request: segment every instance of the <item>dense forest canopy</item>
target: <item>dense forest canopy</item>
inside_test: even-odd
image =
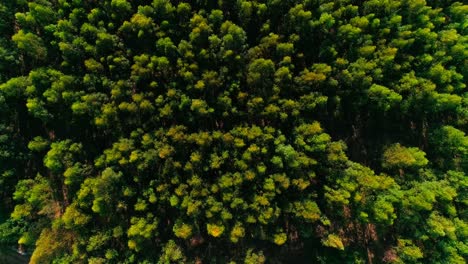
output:
[[[21,246],[32,253],[31,263],[442,263],[464,264],[468,256],[468,87],[468,6],[460,1],[390,0],[192,0],[4,0],[0,5],[0,245]]]

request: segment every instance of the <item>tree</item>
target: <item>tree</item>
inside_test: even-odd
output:
[[[340,263],[465,263],[466,255],[466,172],[468,168],[468,123],[466,5],[460,1],[387,0],[259,1],[211,1],[127,0],[81,1],[17,0],[0,3],[0,246],[23,246],[32,251],[31,263],[291,263],[313,262]]]

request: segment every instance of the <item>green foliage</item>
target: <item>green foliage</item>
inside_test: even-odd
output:
[[[101,1],[21,0],[0,3],[0,244],[10,246],[22,245],[32,252],[31,263],[267,263],[381,263],[465,263],[467,247],[468,96],[466,92],[467,60],[467,5],[460,1],[343,0],[303,1],[231,1],[107,0]]]
[[[244,260],[244,264],[252,264],[257,263],[262,264],[266,262],[266,259],[262,251],[256,253],[251,249],[250,248],[247,252],[247,253]]]
[[[388,111],[388,110],[396,105],[401,102],[402,98],[402,96],[387,88],[383,86],[374,84],[369,88],[368,93],[369,98],[371,102],[376,104],[378,108],[384,111]]]
[[[10,97],[19,97],[23,95],[25,91],[27,86],[29,85],[28,78],[22,76],[20,77],[13,78],[7,81],[7,82],[0,85],[0,89],[2,93],[3,96],[4,94],[7,98]]]
[[[439,164],[446,168],[454,169],[461,170],[459,169],[466,170],[468,167],[468,138],[463,131],[461,131],[451,126],[444,126],[434,131],[432,137],[432,142],[433,146],[432,151],[437,155]]]
[[[178,245],[172,240],[171,240],[166,243],[162,250],[162,253],[157,264],[181,263],[185,263],[186,259],[186,257],[184,256],[182,251]]]
[[[33,140],[28,143],[28,147],[31,151],[38,152],[46,150],[49,145],[49,142],[45,139],[39,136],[35,137]]]
[[[413,147],[408,148],[400,145],[399,143],[392,145],[385,150],[383,154],[383,162],[382,164],[384,168],[390,168],[388,169],[397,168],[402,168],[400,169],[409,168],[418,168],[426,166],[428,164],[428,160],[425,157],[425,153],[417,148]]]
[[[341,240],[339,236],[332,234],[330,234],[326,239],[322,241],[323,245],[329,247],[336,248],[340,250],[344,250],[344,246],[342,241]]]
[[[41,263],[50,262],[59,256],[62,256],[67,253],[74,238],[72,233],[62,230],[56,230],[44,229],[36,243],[36,248],[31,258],[30,263]]]
[[[44,60],[47,56],[47,50],[44,46],[43,40],[37,35],[30,32],[26,33],[22,30],[21,30],[13,36],[12,39],[17,45],[19,49],[25,52],[29,56],[33,59],[40,60]]]

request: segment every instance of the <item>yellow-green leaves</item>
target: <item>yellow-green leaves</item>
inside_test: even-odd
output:
[[[44,158],[44,164],[47,168],[51,170],[52,173],[59,173],[72,166],[77,155],[79,155],[82,150],[83,146],[78,143],[74,143],[69,140],[64,140],[66,141],[55,142],[51,144],[51,148],[48,152]]]
[[[281,246],[282,245],[287,242],[287,237],[286,233],[279,233],[275,234],[273,238],[273,242],[277,245]]]
[[[234,243],[236,243],[245,236],[245,229],[240,222],[239,222],[235,224],[235,225],[232,229],[230,233],[230,240]]]
[[[131,5],[127,0],[112,0],[111,2],[111,6],[116,9],[117,12],[122,12],[126,13],[131,11],[132,6]]]
[[[69,229],[73,229],[82,227],[91,221],[91,216],[84,213],[80,210],[76,204],[70,205],[72,206],[67,207],[61,219],[65,225],[65,227]]]
[[[214,237],[218,237],[222,235],[224,233],[225,227],[221,224],[212,223],[208,223],[206,226],[208,234]]]
[[[402,96],[392,90],[380,85],[374,84],[369,88],[367,92],[369,97],[370,103],[375,105],[377,108],[385,112],[394,107],[400,103],[402,99]]]
[[[158,264],[165,264],[176,263],[181,264],[186,263],[186,258],[184,255],[182,248],[175,243],[174,240],[169,240],[164,246],[161,252],[161,254],[159,258]]]
[[[53,261],[57,257],[65,254],[70,248],[76,238],[75,234],[67,230],[59,229],[44,228],[41,233],[36,243],[36,249],[32,255],[29,263],[36,264],[45,263]]]
[[[17,45],[19,49],[23,51],[34,60],[44,60],[47,56],[47,49],[44,45],[43,41],[40,37],[35,34],[29,32],[25,33],[22,29],[11,38]]]
[[[36,137],[28,143],[28,148],[32,151],[38,152],[43,151],[48,147],[50,143],[45,139],[39,136]]]
[[[425,156],[426,154],[422,151],[414,147],[410,147],[410,148],[402,146],[398,143],[388,147],[385,151],[383,155],[383,166],[390,169],[397,168],[403,169],[410,168],[418,168],[426,166],[429,163]]]
[[[444,126],[434,131],[431,137],[431,144],[433,152],[439,155],[437,161],[441,165],[445,167],[457,170],[464,169],[468,168],[468,138],[464,132],[452,126]]]
[[[404,263],[410,261],[416,261],[419,259],[423,258],[423,253],[419,247],[415,245],[413,241],[406,239],[400,239],[398,240],[397,249],[398,254],[399,252],[399,257],[400,263]]]
[[[305,200],[305,201],[298,202],[294,202],[293,205],[293,213],[298,217],[302,219],[306,222],[312,222],[317,221],[320,217],[321,212],[317,204],[313,201],[309,200]]]
[[[335,249],[343,250],[345,249],[344,245],[341,239],[338,235],[334,234],[329,234],[326,238],[322,240],[322,244],[328,247],[337,248]]]
[[[462,1],[386,0],[255,1],[251,0],[187,1],[153,0],[149,1],[17,0],[0,3],[0,198],[0,242],[14,245],[23,233],[22,243],[32,244],[40,236],[32,261],[43,263],[266,263],[315,262],[338,263],[415,262],[462,263],[466,257],[465,196],[468,146],[466,132],[468,123],[466,6]]]
[[[179,222],[174,225],[173,230],[174,233],[177,237],[185,239],[189,238],[192,234],[192,228],[190,225],[180,222]]]
[[[128,247],[133,250],[137,251],[141,249],[141,245],[140,243],[144,238],[149,239],[147,238],[156,237],[157,233],[156,229],[158,225],[158,220],[151,213],[147,213],[146,217],[132,217],[130,221],[131,225],[130,226],[127,233],[130,239],[128,242]]]
[[[255,60],[249,65],[248,70],[247,82],[251,85],[255,87],[260,87],[263,85],[267,85],[270,83],[275,72],[275,67],[274,63],[270,60],[267,60],[262,58],[263,59],[259,59]]]
[[[0,84],[0,89],[1,93],[6,95],[7,97],[11,97],[15,98],[22,96],[25,92],[27,88],[26,87],[30,85],[30,81],[27,77],[23,76],[19,77],[13,78],[4,83]]]

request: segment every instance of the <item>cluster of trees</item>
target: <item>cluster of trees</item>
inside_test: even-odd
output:
[[[33,251],[31,263],[297,263],[464,263],[468,256],[468,137],[464,131],[468,131],[468,6],[460,1],[389,0],[195,0],[191,1],[167,0],[9,0],[0,5],[0,244],[21,244]]]

